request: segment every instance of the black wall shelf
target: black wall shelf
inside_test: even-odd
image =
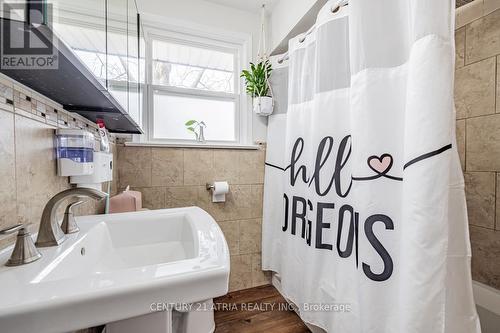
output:
[[[40,25],[32,26],[24,22],[1,18],[2,30],[2,36],[9,34],[13,38],[23,41],[27,35],[35,37],[52,46],[57,57],[57,68],[53,69],[43,68],[21,69],[14,69],[4,68],[0,62],[0,72],[25,85],[43,95],[63,105],[66,110],[78,113],[94,122],[98,118],[104,119],[106,126],[110,132],[142,134],[143,132],[139,125],[132,119],[124,109],[73,52],[47,25]],[[20,48],[20,54],[30,54],[29,47]]]

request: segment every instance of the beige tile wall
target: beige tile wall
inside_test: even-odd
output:
[[[265,150],[196,149],[134,147],[118,146],[119,186],[122,189],[129,185],[134,189],[142,192],[144,207],[152,209],[198,206],[210,213],[219,224],[227,240],[231,255],[230,290],[237,290],[270,283],[270,274],[261,271],[261,230]],[[205,187],[205,183],[215,181],[229,181],[230,191],[225,203],[212,203],[210,194]]]
[[[462,26],[456,30],[456,67],[455,98],[457,113],[457,138],[462,167],[464,171],[473,257],[472,262],[473,279],[500,289],[500,118],[500,0],[477,0],[469,5],[470,10],[462,11],[462,21],[457,20],[457,24]],[[467,22],[463,22],[464,16],[469,18]]]
[[[19,223],[28,224],[31,231],[36,233],[44,205],[55,194],[70,187],[67,177],[61,177],[57,176],[53,134],[55,129],[59,127],[78,126],[88,128],[93,132],[92,125],[81,118],[63,110],[61,106],[56,104],[0,75],[0,178],[2,182],[0,189],[0,230]],[[91,202],[78,207],[77,214],[90,214],[98,212],[103,206]],[[14,242],[15,235],[5,238],[0,238],[0,250]],[[111,147],[116,151],[115,143]],[[113,188],[117,190],[116,181]]]

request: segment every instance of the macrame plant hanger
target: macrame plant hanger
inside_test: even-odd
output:
[[[259,41],[259,47],[257,57],[258,62],[264,63],[269,60],[270,60],[269,56],[267,52],[266,41],[266,24],[265,26],[266,18],[266,5],[262,3],[261,16],[261,31]],[[272,100],[272,107],[274,110],[274,96],[272,88],[270,83],[270,79],[267,70],[265,72],[265,78]],[[259,92],[258,98],[260,104],[260,98],[265,96],[261,96]]]

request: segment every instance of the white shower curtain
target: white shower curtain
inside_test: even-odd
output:
[[[300,36],[290,41],[289,52],[288,108],[286,117],[284,149],[275,147],[276,133],[268,143],[273,161],[267,158],[263,234],[263,268],[280,273],[283,293],[300,308],[300,315],[306,321],[333,333],[480,333],[479,323],[472,298],[469,243],[463,180],[455,142],[453,92],[454,56],[454,0],[351,0],[349,5],[332,14],[332,8],[345,1],[330,1],[319,14],[315,30],[304,39]]]

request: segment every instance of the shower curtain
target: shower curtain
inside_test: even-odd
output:
[[[343,1],[331,1],[321,10],[313,33],[293,39],[289,43],[288,102],[286,115],[280,120],[271,118],[270,123],[266,169],[263,232],[263,269],[279,272],[283,294],[299,307],[300,316],[306,321],[333,333],[480,333],[479,323],[472,297],[469,242],[463,179],[455,141],[453,90],[454,60],[454,0],[351,0],[348,5],[335,10]]]

